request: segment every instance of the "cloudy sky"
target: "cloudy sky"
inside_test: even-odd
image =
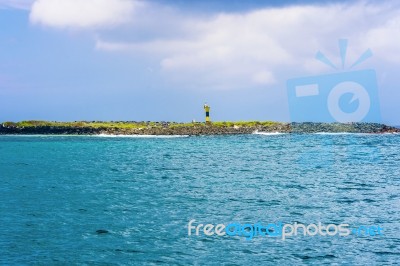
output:
[[[0,0],[0,121],[15,121],[32,119],[69,121],[80,120],[170,120],[178,121],[203,120],[203,102],[209,102],[213,120],[267,120],[290,121],[286,81],[293,78],[369,69],[376,70],[379,93],[381,116],[384,123],[400,125],[400,74],[400,5],[395,1],[259,1],[205,0],[201,1],[155,0]],[[348,39],[346,60],[343,69],[338,44],[339,39]],[[350,70],[350,66],[369,48],[374,56]],[[320,50],[338,68],[334,69],[316,60],[315,55]]]

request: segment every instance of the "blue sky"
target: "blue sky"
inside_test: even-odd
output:
[[[212,120],[267,120],[290,121],[286,81],[297,77],[316,76],[344,71],[367,49],[371,49],[373,56],[353,70],[374,69],[377,74],[382,122],[400,125],[399,86],[400,42],[400,9],[396,1],[216,1],[118,0],[0,0],[0,121],[15,121],[32,119],[69,121],[80,120],[160,120],[180,121],[203,120],[203,102],[211,104]],[[333,70],[315,59],[315,54],[320,50],[336,64],[340,65],[340,55],[337,42],[342,38],[348,39],[347,62],[345,69]]]

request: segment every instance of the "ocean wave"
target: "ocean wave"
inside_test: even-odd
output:
[[[260,135],[264,135],[268,136],[281,135],[286,134],[288,133],[278,132],[262,132],[256,131],[251,134]]]
[[[398,132],[384,132],[386,133],[382,133],[380,134],[387,135],[400,135],[400,133]]]

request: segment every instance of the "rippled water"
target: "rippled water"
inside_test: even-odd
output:
[[[299,135],[283,134],[275,135],[212,136],[175,138],[120,138],[94,137],[0,136],[0,264],[97,264],[210,264],[298,265],[305,264],[397,264],[400,259],[400,135]],[[228,223],[234,221],[245,223],[265,222],[340,223],[355,225],[381,225],[385,235],[369,237],[350,236],[346,237],[294,236],[286,240],[270,237],[256,237],[250,241],[241,236],[188,236],[187,225],[190,219],[196,219],[196,223]],[[96,230],[108,230],[103,235]]]

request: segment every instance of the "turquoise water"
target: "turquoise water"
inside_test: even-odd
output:
[[[275,135],[212,136],[171,138],[116,138],[98,137],[0,136],[0,264],[79,265],[102,265],[115,264],[150,265],[154,264],[177,265],[231,264],[276,265],[329,264],[368,265],[397,264],[400,260],[400,135],[296,135]],[[249,241],[242,236],[188,236],[187,224],[193,218],[197,223],[225,224],[235,221],[242,223],[271,222],[341,224],[382,226],[384,234],[375,236],[292,236],[285,240],[277,237],[258,236]],[[96,230],[108,230],[101,234]]]

